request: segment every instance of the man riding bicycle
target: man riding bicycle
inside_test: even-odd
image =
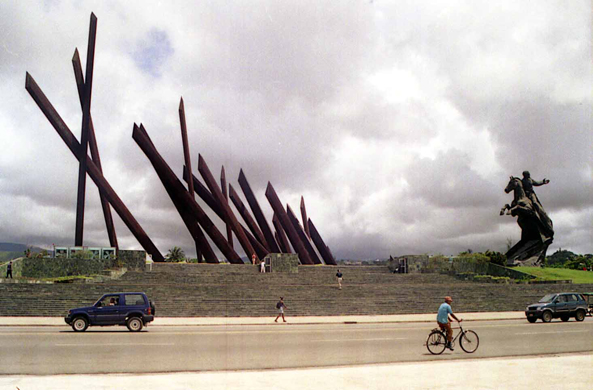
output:
[[[437,322],[441,330],[446,331],[447,341],[446,347],[452,351],[454,350],[451,344],[453,331],[452,333],[451,322],[452,320],[449,319],[449,315],[454,318],[457,322],[461,322],[463,319],[459,319],[454,315],[450,305],[453,301],[450,296],[445,296],[445,302],[441,304],[438,310],[437,318]]]

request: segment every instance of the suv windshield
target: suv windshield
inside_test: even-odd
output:
[[[541,299],[540,299],[539,303],[550,303],[556,295],[557,294],[547,294]]]

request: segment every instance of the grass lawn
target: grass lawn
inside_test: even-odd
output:
[[[575,284],[593,284],[593,272],[584,271],[559,268],[550,268],[528,267],[515,267],[516,270],[535,276],[539,279],[548,280],[571,280]]]

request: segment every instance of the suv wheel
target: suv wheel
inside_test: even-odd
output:
[[[542,315],[542,321],[546,323],[549,323],[552,319],[553,317],[551,312],[549,311],[545,311]]]
[[[533,317],[528,317],[527,319],[529,323],[535,323],[537,320],[537,318]]]
[[[585,311],[581,309],[576,312],[575,319],[578,321],[583,321],[585,318]]]
[[[88,327],[88,321],[83,317],[76,317],[72,323],[72,326],[73,330],[77,332],[81,332],[85,331]]]
[[[141,330],[143,326],[142,320],[138,317],[132,317],[128,319],[126,324],[129,330],[133,332],[137,332]]]

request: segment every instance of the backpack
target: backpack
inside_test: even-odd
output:
[[[276,308],[279,309],[280,309],[281,305],[281,302],[280,301],[276,304]]]

